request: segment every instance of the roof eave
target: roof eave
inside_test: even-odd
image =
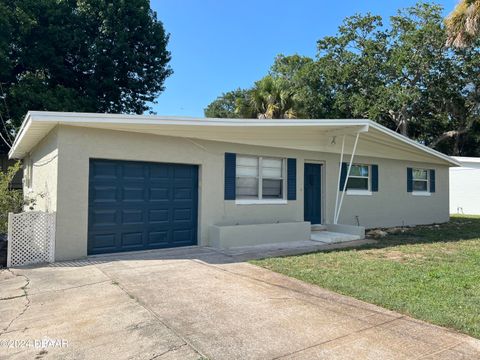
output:
[[[369,120],[370,125],[374,128],[397,139],[418,149],[428,153],[438,158],[440,158],[446,162],[451,165],[457,166],[461,166],[461,163],[452,157],[435,150],[425,145],[419,143],[409,138],[387,128],[371,120]]]
[[[22,140],[24,136],[32,121],[32,116],[31,112],[27,112],[27,113],[24,119],[16,137],[8,153],[9,160],[10,159],[18,158],[15,155],[17,147]]]
[[[28,150],[19,153],[18,149],[32,123],[69,124],[86,125],[100,122],[105,124],[154,125],[159,123],[163,125],[217,126],[254,127],[276,126],[297,127],[307,126],[328,127],[338,127],[338,130],[330,130],[331,135],[335,132],[341,133],[346,131],[349,127],[355,129],[355,132],[368,132],[371,127],[388,136],[395,138],[406,146],[413,147],[438,159],[450,166],[462,166],[459,161],[426,146],[418,143],[379,124],[370,120],[362,119],[260,119],[227,119],[162,116],[131,115],[119,114],[74,113],[30,111],[26,115],[18,134],[9,153],[9,158],[22,158]]]

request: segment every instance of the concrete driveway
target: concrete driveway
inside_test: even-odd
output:
[[[0,358],[11,359],[293,359],[480,359],[480,341],[301,282],[240,261],[248,253],[227,254],[204,248],[195,247],[92,258],[85,261],[60,263],[49,266],[0,271]]]

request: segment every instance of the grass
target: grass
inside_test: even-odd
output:
[[[372,245],[367,245],[360,248],[321,252],[297,256],[273,258],[251,261],[256,265],[368,302],[423,320],[460,331],[480,339],[480,217],[463,217],[452,217],[450,223],[433,226],[423,226],[409,229],[402,233],[389,235]]]

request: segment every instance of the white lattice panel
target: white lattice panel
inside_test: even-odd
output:
[[[37,263],[54,262],[55,234],[55,213],[48,213],[36,211],[14,214],[9,214],[8,245],[8,251],[7,266],[18,266]]]

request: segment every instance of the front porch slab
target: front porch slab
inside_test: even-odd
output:
[[[319,231],[311,233],[311,240],[320,242],[326,244],[332,244],[353,241],[362,239],[361,235],[355,235],[344,233],[340,233],[328,231]]]

